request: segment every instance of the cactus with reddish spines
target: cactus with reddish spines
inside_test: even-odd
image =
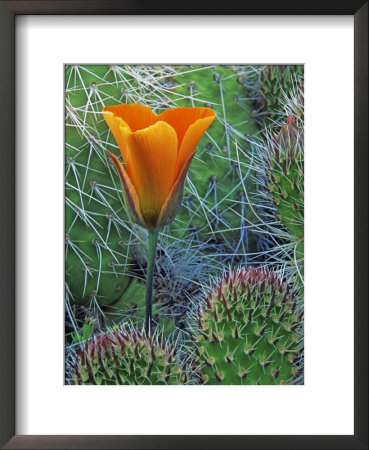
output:
[[[297,94],[298,91],[303,90],[304,74],[304,65],[267,65],[254,72],[253,78],[249,85],[250,94],[254,100],[254,111],[253,116],[262,128],[266,129],[274,127],[275,123],[280,123],[289,112],[288,107],[289,99]],[[294,112],[303,119],[303,106]]]
[[[298,123],[299,119],[295,116],[288,116],[279,129],[267,132],[264,146],[260,148],[256,169],[258,179],[262,187],[256,195],[256,201],[260,206],[260,216],[263,220],[263,225],[266,235],[270,237],[273,246],[266,253],[270,265],[276,264],[283,265],[286,270],[286,275],[289,281],[299,287],[299,295],[302,294],[304,281],[304,136],[303,129]]]
[[[105,332],[86,341],[71,354],[67,359],[68,384],[87,385],[131,385],[156,384],[160,385],[183,384],[187,383],[186,362],[179,359],[176,347],[171,345],[161,336],[148,337],[136,329],[131,330],[123,327],[115,330]]]
[[[198,309],[192,335],[195,344],[202,381],[206,384],[262,384],[266,385],[277,384],[295,384],[301,376],[303,371],[301,362],[302,350],[303,311],[293,290],[277,273],[262,268],[241,268],[223,275],[211,288],[205,297],[204,306]]]
[[[303,239],[304,233],[304,156],[303,147],[304,137],[303,130],[298,127],[293,118],[289,116],[277,135],[273,135],[268,142],[266,161],[267,188],[272,202],[276,208],[276,219],[282,222],[289,232],[298,239]]]

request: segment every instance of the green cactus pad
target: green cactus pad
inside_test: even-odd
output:
[[[115,170],[106,152],[108,142],[112,140],[101,114],[104,105],[101,99],[110,94],[117,88],[108,83],[100,90],[99,82],[106,71],[106,66],[94,66],[90,69],[76,66],[66,66],[66,115],[65,138],[66,144],[65,157],[66,205],[65,209],[66,253],[65,263],[66,281],[76,303],[84,305],[88,305],[93,297],[100,304],[112,304],[122,296],[129,284],[126,267],[127,256],[129,252],[127,244],[131,238],[131,225],[129,220],[122,220],[127,218],[119,181],[116,177]]]
[[[187,183],[184,200],[184,205],[178,215],[178,219],[170,227],[172,232],[176,234],[176,229],[198,236],[200,240],[216,239],[218,243],[224,244],[228,247],[233,246],[232,241],[239,238],[241,222],[240,210],[242,205],[237,196],[237,192],[242,188],[240,181],[240,173],[235,146],[235,140],[243,151],[251,153],[251,148],[250,144],[251,136],[259,131],[255,121],[252,117],[252,101],[248,99],[246,87],[239,82],[239,73],[243,69],[226,66],[213,66],[208,68],[200,66],[193,66],[190,70],[183,68],[179,68],[179,72],[174,78],[178,85],[173,92],[184,97],[176,103],[185,106],[204,106],[211,107],[216,112],[217,116],[209,129],[197,146],[197,153],[191,165],[189,176],[191,181]],[[243,180],[249,188],[251,178]],[[241,170],[241,177],[246,176]]]
[[[300,366],[302,329],[302,311],[297,303],[297,299],[286,283],[282,281],[278,274],[264,269],[242,268],[225,275],[213,285],[206,296],[204,309],[198,309],[193,335],[203,382],[207,384],[261,384],[265,385],[278,384],[293,384],[297,377],[301,376],[302,370]]]

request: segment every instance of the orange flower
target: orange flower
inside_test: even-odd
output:
[[[180,107],[167,110],[157,115],[148,107],[137,104],[122,104],[103,108],[103,115],[119,147],[124,162],[125,168],[114,154],[109,153],[120,177],[129,208],[135,222],[149,229],[158,229],[171,222],[175,217],[181,204],[185,180],[191,161],[195,154],[195,147],[215,117],[215,112],[211,109],[203,107]]]

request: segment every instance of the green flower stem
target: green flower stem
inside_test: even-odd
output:
[[[147,265],[146,290],[146,305],[145,328],[146,334],[150,335],[152,331],[152,305],[153,283],[153,279],[155,260],[159,231],[155,230],[148,230],[148,236],[149,244],[148,248]]]

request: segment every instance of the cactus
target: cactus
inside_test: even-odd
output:
[[[290,279],[296,282],[303,290],[304,262],[304,136],[303,129],[296,124],[295,118],[288,116],[286,123],[282,124],[278,134],[270,134],[267,139],[266,146],[262,156],[264,162],[262,171],[263,175],[264,191],[260,191],[265,204],[273,204],[267,208],[266,220],[271,224],[271,232],[276,240],[281,240],[284,244],[285,255],[282,259],[289,265]]]
[[[300,90],[303,84],[304,70],[303,65],[277,65],[273,66],[263,66],[253,73],[252,79],[249,85],[250,94],[254,100],[254,108],[253,116],[261,127],[267,129],[274,126],[274,124],[283,121],[286,115],[286,105],[291,97],[296,95],[297,91]],[[303,117],[303,108],[301,108],[297,113]]]
[[[294,293],[289,286],[277,273],[264,269],[248,268],[241,268],[224,275],[213,284],[206,296],[203,308],[199,308],[196,315],[196,323],[193,328],[192,335],[196,347],[202,380],[207,384],[295,384],[302,375],[301,357],[302,353],[302,322],[303,312]]]
[[[283,265],[288,272],[288,278],[290,282],[297,282],[301,289],[303,284],[304,232],[304,135],[303,131],[304,121],[304,96],[301,70],[299,66],[294,76],[290,75],[292,86],[288,93],[283,91],[283,97],[279,103],[280,110],[274,122],[266,121],[263,126],[261,135],[262,141],[257,151],[257,156],[251,160],[248,154],[244,154],[247,167],[251,166],[258,189],[252,195],[255,206],[253,224],[258,233],[258,250],[257,255],[262,257],[261,261],[272,266],[276,264]],[[291,73],[291,68],[287,68],[283,74]]]
[[[194,67],[189,70],[183,70],[173,79],[180,84],[174,91],[187,97],[180,102],[186,106],[204,106],[211,107],[217,112],[217,118],[198,146],[198,151],[190,171],[190,181],[187,185],[184,204],[176,221],[171,228],[175,233],[175,229],[194,235],[202,242],[212,241],[223,253],[232,253],[236,244],[241,240],[239,248],[244,257],[247,252],[252,250],[252,241],[250,244],[248,233],[240,233],[241,224],[247,213],[238,196],[238,192],[241,188],[241,176],[244,183],[250,186],[247,171],[241,175],[235,149],[235,140],[245,151],[252,152],[253,140],[251,136],[257,132],[256,122],[250,117],[252,110],[252,102],[247,97],[246,88],[239,81],[238,73],[242,68],[221,66],[206,68]]]
[[[269,143],[266,165],[265,164],[268,183],[267,187],[271,199],[277,210],[276,219],[282,222],[289,232],[298,239],[302,239],[304,235],[304,166],[303,143],[303,131],[299,129],[292,118],[288,116],[286,124],[282,125],[280,132],[276,135],[272,136]]]
[[[157,384],[183,384],[187,382],[186,367],[186,362],[179,360],[176,348],[165,342],[162,336],[147,337],[136,329],[128,329],[123,327],[108,331],[84,342],[74,353],[69,355],[67,363],[68,384],[88,385]]]
[[[193,300],[201,291],[201,284],[206,282],[212,272],[221,271],[223,266],[214,262],[213,266],[209,266],[206,258],[196,245],[183,248],[177,241],[171,242],[168,237],[162,236],[161,245],[156,255],[154,286],[154,325],[163,325],[166,333],[175,326],[180,329],[186,328],[187,317],[195,306]],[[143,278],[146,272],[147,256],[145,250],[138,246],[132,256],[133,266],[131,270],[138,278]],[[140,326],[144,317],[145,303],[145,298],[143,295],[141,301],[136,302],[137,313],[135,319]]]
[[[132,238],[132,228],[130,223],[121,219],[126,216],[119,183],[116,179],[114,170],[105,151],[108,133],[100,112],[103,106],[103,98],[111,93],[111,87],[105,85],[101,92],[97,83],[103,75],[104,66],[94,67],[94,74],[86,68],[74,66],[66,66],[66,127],[65,131],[66,147],[66,202],[65,215],[66,237],[66,258],[65,262],[66,280],[76,302],[83,305],[100,304],[113,304],[122,296],[131,282],[126,275],[129,252],[128,245]]]

